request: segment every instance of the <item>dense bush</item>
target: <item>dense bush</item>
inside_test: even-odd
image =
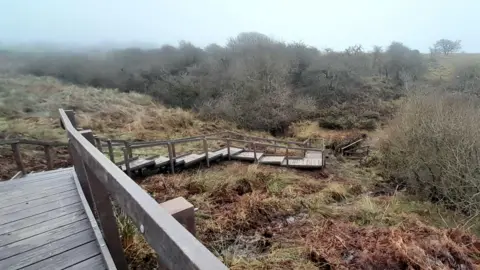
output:
[[[195,109],[209,117],[218,117],[234,121],[242,127],[275,131],[282,130],[293,121],[306,117],[332,117],[327,108],[346,108],[349,115],[360,115],[367,111],[379,112],[378,99],[387,100],[401,96],[404,84],[417,80],[425,71],[423,58],[418,51],[412,50],[400,43],[394,42],[384,51],[378,46],[371,52],[365,52],[361,46],[352,46],[341,52],[327,51],[323,52],[301,43],[286,43],[277,41],[258,33],[243,33],[228,41],[224,47],[213,44],[202,49],[183,41],[178,47],[166,46],[154,50],[131,49],[113,51],[105,53],[62,54],[48,55],[26,65],[23,71],[34,75],[50,75],[77,84],[86,84],[98,87],[118,88],[124,91],[135,91],[149,94],[167,105]],[[372,86],[372,78],[383,83]],[[359,121],[367,122],[367,118],[355,117]],[[334,128],[346,128],[346,125],[333,125]],[[373,128],[372,123],[367,123],[368,127]]]
[[[424,197],[441,202],[470,214],[480,211],[480,100],[464,93],[435,93],[417,94],[410,96],[403,105],[397,117],[391,125],[388,139],[383,146],[384,166],[388,175],[406,185],[409,191]]]

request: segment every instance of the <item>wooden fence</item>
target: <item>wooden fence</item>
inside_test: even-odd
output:
[[[12,140],[6,140],[0,141],[0,145],[10,145],[12,150],[15,162],[18,170],[21,174],[25,175],[27,172],[23,161],[21,157],[20,145],[24,145],[43,146],[45,155],[45,159],[47,164],[47,168],[50,170],[54,168],[54,157],[51,150],[55,147],[64,147],[69,145],[67,143],[57,142],[53,142],[37,140],[14,139]]]
[[[162,265],[169,269],[228,269],[219,260],[179,223],[148,194],[129,177],[120,170],[117,165],[103,155],[95,146],[95,138],[90,130],[78,131],[74,125],[74,112],[60,109],[61,120],[67,132],[69,140],[69,148],[77,175],[90,207],[95,210],[108,247],[118,269],[127,269],[125,260],[112,207],[111,199],[129,216],[150,245],[156,252]]]

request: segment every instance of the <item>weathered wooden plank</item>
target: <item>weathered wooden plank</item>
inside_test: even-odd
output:
[[[259,161],[260,164],[269,164],[280,165],[284,161],[285,157],[286,156],[264,156],[260,158]]]
[[[47,163],[47,167],[50,171],[51,170],[53,169],[53,159],[52,155],[51,146],[44,146],[44,150],[46,158]]]
[[[22,172],[24,175],[26,172],[21,156],[21,154],[19,148],[19,144],[17,143],[12,143],[11,146],[14,156],[15,161],[17,165],[18,170]]]
[[[60,217],[37,224],[34,226],[28,227],[21,229],[5,234],[0,234],[0,247],[34,236],[54,229],[60,227],[83,220],[87,218],[84,212],[75,212]]]
[[[51,141],[32,140],[24,139],[20,139],[19,142],[19,144],[24,144],[42,146],[49,146],[56,147],[63,146],[67,146],[67,144],[63,142]]]
[[[209,151],[208,158],[211,161],[213,161],[222,157],[223,156],[222,153],[210,152]]]
[[[290,158],[289,161],[288,166],[296,168],[321,168],[323,164],[322,159],[309,158],[295,159]],[[286,163],[286,159],[283,163],[282,161],[282,165],[287,165]]]
[[[117,268],[127,270],[128,266],[123,251],[122,245],[118,231],[115,215],[114,216],[111,200],[107,190],[89,167],[85,166],[87,176],[99,224],[102,228],[103,236],[114,261]]]
[[[68,171],[60,172],[57,174],[44,174],[37,176],[34,175],[36,174],[28,175],[27,176],[11,181],[7,181],[1,184],[0,185],[7,185],[12,187],[15,186],[21,186],[26,184],[30,185],[34,183],[38,184],[39,183],[45,181],[50,181],[54,180],[59,181],[68,181],[70,175],[71,175],[72,171],[70,170]]]
[[[5,207],[1,209],[0,210],[0,216],[3,216],[20,211],[25,211],[31,208],[41,207],[45,204],[47,204],[53,202],[57,202],[61,203],[62,200],[67,198],[74,197],[78,197],[78,194],[76,190],[70,190],[61,193],[55,194],[51,196],[46,197],[33,200],[31,202],[29,201],[19,204],[17,204]]]
[[[77,196],[72,196],[59,201],[55,201],[42,205],[37,206],[18,212],[0,216],[0,225],[6,224],[12,222],[19,220],[39,214],[47,212],[71,205],[80,202],[80,198]]]
[[[189,166],[200,162],[206,159],[204,154],[200,155],[196,154],[191,154],[177,159],[178,162],[184,162],[185,166]]]
[[[150,166],[155,165],[155,161],[154,160],[150,160],[139,158],[139,159],[129,162],[130,168],[130,170],[137,170],[146,167]],[[127,169],[125,165],[122,165],[121,168],[124,172]]]
[[[260,159],[263,155],[265,153],[259,152],[255,153],[252,151],[245,151],[247,152],[242,152],[234,155],[233,154],[232,159],[242,160],[246,160],[253,161],[256,159],[254,158]]]
[[[307,158],[317,158],[322,159],[323,153],[319,151],[306,151],[305,156]]]
[[[79,246],[95,241],[95,237],[92,231],[86,230],[55,241],[49,243],[45,245],[37,247],[27,252],[21,253],[3,260],[0,260],[0,269],[19,269],[39,262],[53,257],[61,253]]]
[[[63,226],[32,237],[15,242],[5,246],[0,247],[0,260],[8,258],[21,253],[29,251],[35,248],[47,245],[47,244],[55,241],[86,230],[91,230],[88,220],[85,219],[80,221]]]
[[[2,194],[0,198],[0,209],[6,206],[21,203],[26,201],[49,196],[59,193],[72,189],[75,189],[74,183],[66,183],[58,186],[52,186],[48,188],[38,189],[33,188],[26,190],[19,190],[8,193]]]
[[[57,171],[53,171],[35,172],[28,174],[23,177],[18,179],[12,182],[16,183],[29,182],[29,183],[42,180],[50,179],[54,177],[59,177],[63,178],[72,173],[73,172],[73,168],[69,167],[71,168],[67,168]]]
[[[166,157],[161,156],[159,157],[158,157],[154,159],[155,163],[155,166],[158,167],[164,166],[168,164],[170,160],[170,159]]]
[[[96,243],[93,241],[77,247],[73,249],[69,250],[47,259],[41,261],[23,268],[21,269],[28,270],[60,270],[74,265],[87,259],[95,256],[100,253]]]
[[[127,215],[132,218],[136,225],[144,235],[146,240],[159,255],[160,258],[167,268],[172,269],[227,269],[215,256],[170,215],[164,209],[160,208],[155,200],[115,165],[110,161],[77,132],[69,122],[63,110],[60,111],[63,123],[68,131],[72,144],[81,156],[85,164],[98,178],[107,189],[113,198]]]
[[[17,195],[22,194],[26,194],[32,191],[32,190],[36,190],[38,192],[42,192],[59,186],[63,184],[61,183],[65,183],[68,181],[60,181],[57,179],[52,179],[50,182],[50,180],[44,183],[34,183],[30,184],[26,183],[22,183],[21,185],[16,185],[2,184],[0,181],[0,198],[4,199],[6,195],[11,195],[8,197],[14,197]]]
[[[70,266],[64,269],[67,270],[86,270],[84,269],[93,270],[105,270],[106,268],[101,255],[97,255],[88,259],[71,266]]]
[[[76,212],[83,211],[83,206],[81,203],[77,203],[65,207],[44,213],[36,215],[23,219],[12,222],[6,224],[0,225],[0,234],[4,234],[21,229],[32,226],[50,220],[72,213]]]
[[[80,182],[79,181],[78,176],[74,175],[74,180],[76,185],[78,189],[80,199],[81,199],[84,210],[88,218],[97,243],[99,247],[104,264],[104,268],[109,269],[116,269],[116,267],[112,257],[105,242],[101,231],[98,225],[94,215],[88,204],[86,197],[81,188]]]
[[[241,152],[245,150],[244,149],[235,147],[230,147],[230,156],[232,156]],[[228,157],[229,152],[228,149],[229,148],[223,148],[214,152],[214,153],[218,153],[222,154],[223,157]]]
[[[18,171],[15,175],[10,178],[10,180],[12,180],[22,177],[23,175],[21,171]]]

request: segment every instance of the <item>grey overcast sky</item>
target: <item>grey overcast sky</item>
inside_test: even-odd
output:
[[[177,44],[181,40],[189,41],[199,46],[205,46],[211,43],[225,44],[227,39],[241,32],[256,31],[284,41],[302,41],[307,44],[320,48],[344,49],[350,45],[361,44],[366,48],[376,45],[386,46],[392,41],[400,41],[413,48],[427,52],[430,45],[440,38],[457,39],[462,40],[463,50],[470,52],[480,52],[480,36],[478,31],[480,24],[480,0],[458,0],[454,1],[440,0],[135,0],[0,0],[0,43],[15,43],[44,42],[81,45],[96,45],[102,43],[128,44],[137,43],[164,44]]]

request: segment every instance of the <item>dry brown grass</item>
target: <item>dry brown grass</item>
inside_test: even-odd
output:
[[[54,79],[46,77],[20,76],[13,77],[9,75],[0,77],[0,88],[5,90],[0,93],[0,133],[4,133],[3,137],[21,135],[27,137],[47,139],[64,139],[64,133],[58,125],[58,108],[73,109],[77,112],[80,126],[93,129],[95,133],[116,138],[148,140],[155,139],[175,138],[234,129],[232,125],[219,121],[212,121],[206,122],[199,119],[196,114],[181,109],[167,108],[152,101],[151,97],[136,93],[122,93],[112,89],[99,89],[91,87],[82,87],[64,84]]]
[[[369,195],[368,183],[374,172],[358,175],[354,178],[347,178],[333,171],[340,169],[342,165],[333,165],[327,178],[315,174],[272,167],[231,162],[206,169],[173,175],[157,175],[149,178],[141,184],[159,203],[182,195],[197,207],[197,237],[232,269],[327,269],[331,267],[342,269],[362,269],[360,262],[368,262],[372,270],[383,266],[408,265],[415,267],[416,260],[410,260],[408,255],[400,256],[405,248],[420,249],[425,259],[435,259],[437,254],[421,243],[424,236],[437,242],[435,249],[451,256],[455,262],[464,263],[467,268],[476,263],[471,243],[465,243],[454,237],[447,231],[430,227],[424,224],[432,224],[439,227],[478,230],[455,222],[460,217],[447,210],[442,210],[433,204],[419,203],[399,192],[393,196],[373,197]],[[379,245],[385,248],[385,253],[393,256],[379,256],[377,252],[358,253],[361,248],[367,250],[374,247],[377,240]],[[348,252],[353,252],[354,260],[342,262]],[[403,247],[396,247],[396,241],[407,241]],[[417,242],[414,238],[415,234],[421,235]],[[473,243],[479,240],[471,238]]]
[[[140,183],[159,203],[182,195],[196,207],[197,237],[231,269],[407,269],[472,269],[479,259],[478,240],[465,232],[480,233],[479,217],[469,218],[429,202],[422,202],[399,191],[375,197],[376,183],[382,180],[376,167],[365,168],[354,162],[331,159],[325,172],[303,172],[281,168],[231,162],[173,175],[155,175]],[[30,96],[28,100],[1,109],[0,130],[4,137],[18,135],[40,139],[64,139],[64,131],[59,128],[56,113],[57,107],[74,108],[78,113],[81,126],[89,127],[101,135],[129,139],[158,139],[179,137],[232,129],[232,125],[219,121],[202,121],[193,113],[177,109],[168,109],[152,102],[150,98],[136,94],[119,93],[114,90],[103,90],[65,85],[53,79],[23,76],[14,78],[0,78],[0,86],[14,90],[0,97],[2,104],[11,104],[7,96]],[[134,269],[153,269],[156,264],[156,256],[131,222],[120,214],[118,218],[122,240],[130,266]],[[297,139],[326,138],[328,142],[342,139],[359,131],[329,131],[319,128],[316,122],[302,122],[292,126],[292,135]],[[178,148],[179,153],[202,146],[190,144]],[[30,158],[32,165],[39,163],[35,154]],[[0,161],[12,160],[7,153]],[[380,132],[372,137],[385,135]]]

